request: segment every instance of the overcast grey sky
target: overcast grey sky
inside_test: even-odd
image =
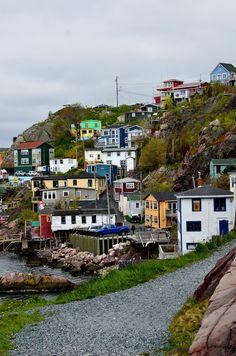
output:
[[[66,104],[75,102],[90,106],[103,103],[115,105],[115,76],[119,76],[120,94],[120,103],[152,102],[153,88],[163,80],[173,77],[187,81],[198,80],[201,72],[202,79],[209,79],[209,73],[218,62],[228,62],[236,65],[236,47],[235,43],[236,25],[236,0],[230,0],[157,0],[0,0],[0,147],[10,146],[12,138],[33,124],[46,118],[49,111],[56,111]]]

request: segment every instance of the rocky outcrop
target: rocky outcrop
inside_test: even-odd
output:
[[[9,292],[7,293],[14,292],[58,292],[62,291],[71,290],[74,288],[74,284],[62,276],[48,275],[27,274],[21,273],[11,273],[4,276],[0,277],[0,292]]]
[[[236,355],[236,279],[236,258],[234,258],[227,271],[221,279],[213,294],[210,299],[208,309],[204,316],[201,326],[189,350],[189,355],[194,356],[200,356],[207,355],[209,356]],[[225,271],[230,260],[230,256],[228,256],[223,267]],[[216,274],[216,269],[213,273]]]
[[[120,257],[122,254],[125,247],[129,245],[129,241],[125,243],[120,243],[113,246],[113,248],[109,249],[107,254],[98,255],[94,256],[94,254],[87,251],[79,251],[78,249],[66,247],[63,243],[58,249],[54,249],[50,256],[47,256],[49,263],[53,265],[61,268],[68,271],[73,274],[78,274],[82,272],[89,272],[95,274],[100,274],[98,271],[105,268],[111,270],[111,267],[117,268]]]
[[[196,290],[193,295],[193,299],[199,301],[201,301],[212,296],[221,279],[228,270],[235,259],[236,257],[236,248],[234,248],[227,254],[223,257],[224,258],[219,259],[215,266],[205,277],[203,282]]]

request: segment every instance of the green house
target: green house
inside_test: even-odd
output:
[[[33,142],[24,142],[15,147],[14,152],[14,172],[20,171],[27,172],[32,171],[36,171],[40,167],[44,167],[44,171],[48,171],[50,159],[54,157],[54,147],[49,144],[45,142],[39,141],[35,141]]]
[[[230,158],[228,159],[212,159],[210,163],[210,177],[213,179],[217,179],[223,172],[226,168],[231,169],[236,168],[236,158]]]

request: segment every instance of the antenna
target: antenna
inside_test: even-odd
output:
[[[118,99],[119,92],[118,81],[119,77],[117,75],[115,80],[116,86],[116,105],[118,108],[119,104],[119,99],[118,101],[119,97]]]

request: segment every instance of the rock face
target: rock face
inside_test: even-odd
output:
[[[201,327],[198,332],[189,351],[189,355],[194,356],[208,355],[209,356],[221,356],[236,355],[236,258],[234,258],[227,271],[221,279],[213,294],[210,299],[210,303],[208,309],[203,318]],[[225,269],[229,261],[229,255],[228,257],[228,262],[222,267]]]
[[[62,276],[48,275],[25,274],[23,273],[11,273],[4,276],[0,277],[0,291],[3,292],[56,292],[68,290],[72,290],[74,288],[74,284]]]
[[[236,258],[236,248],[234,248],[226,255],[223,258],[219,259],[217,263],[213,269],[208,273],[204,279],[203,283],[197,288],[193,295],[193,299],[200,301],[210,297],[214,292],[221,279],[227,271],[231,265],[233,260]]]

